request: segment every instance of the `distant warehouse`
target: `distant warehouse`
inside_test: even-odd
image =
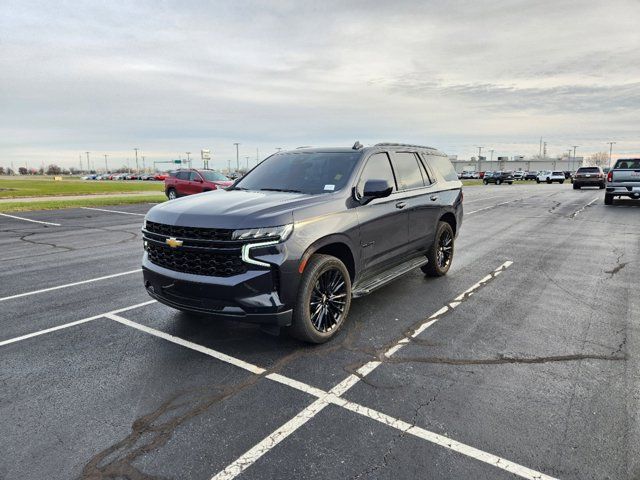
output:
[[[477,158],[472,156],[470,160],[454,159],[450,158],[457,172],[470,171],[492,171],[505,170],[516,171],[520,170],[525,171],[555,170],[568,171],[573,171],[583,165],[584,157],[561,157],[553,158],[549,157],[543,158],[526,158],[523,156],[517,155],[512,157],[500,156],[495,160],[488,160],[484,157]]]

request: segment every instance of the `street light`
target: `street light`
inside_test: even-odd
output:
[[[108,154],[104,154],[105,164],[105,173],[108,173],[108,165],[107,160]]]
[[[236,143],[238,142],[234,143],[234,144],[236,148],[236,157],[237,165],[236,172],[239,171],[239,147],[240,143]]]
[[[190,156],[191,152],[185,152],[187,156],[187,163],[189,167],[190,169],[191,167],[191,163]]]
[[[576,148],[580,147],[578,145],[574,145],[572,146],[573,150],[573,169],[575,169],[576,155]]]
[[[90,174],[91,170],[89,156],[90,152],[88,151],[86,151],[87,164],[87,168]]]
[[[478,160],[477,169],[479,172],[482,171],[481,166],[481,152],[484,147],[483,146],[479,146],[477,147],[479,152],[478,155]]]
[[[612,150],[613,144],[616,144],[615,140],[610,142],[606,142],[610,145],[609,165],[608,164],[609,168],[611,168],[612,158]]]
[[[135,153],[136,167],[136,173],[139,173],[138,153],[139,148],[137,147],[134,148]]]

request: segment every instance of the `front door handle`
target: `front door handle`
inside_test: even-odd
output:
[[[438,196],[436,195],[432,195],[430,198],[431,201],[436,201],[438,198]]]
[[[399,202],[395,204],[396,208],[401,209],[405,207],[406,205],[406,203],[404,202]]]

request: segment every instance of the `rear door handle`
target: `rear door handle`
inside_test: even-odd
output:
[[[435,201],[439,198],[438,197],[437,195],[432,195],[430,198],[430,200]]]
[[[401,209],[405,207],[406,205],[406,203],[404,202],[399,202],[395,204],[396,208]]]

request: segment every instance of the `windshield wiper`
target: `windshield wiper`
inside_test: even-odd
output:
[[[261,191],[272,191],[279,192],[298,193],[303,193],[299,190],[292,189],[288,189],[268,188],[262,188]]]

